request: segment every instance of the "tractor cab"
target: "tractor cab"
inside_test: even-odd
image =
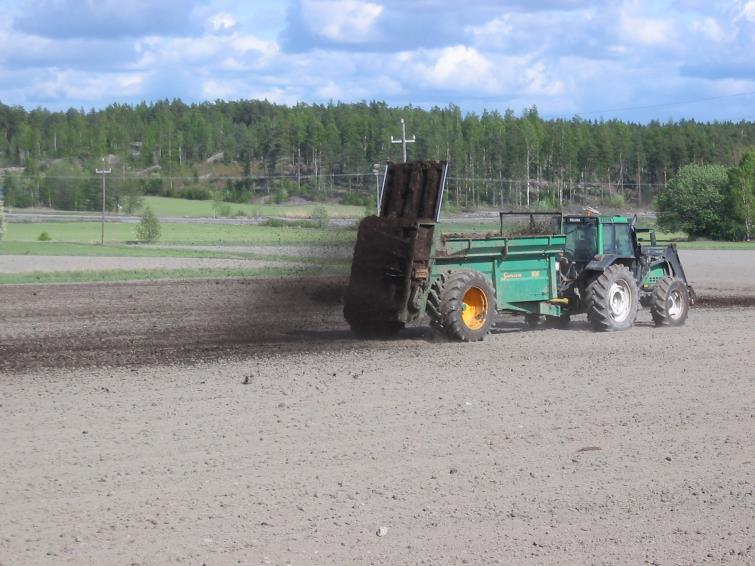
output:
[[[573,263],[588,263],[594,260],[599,256],[612,256],[616,258],[634,259],[637,254],[637,242],[631,219],[620,216],[567,215],[563,217],[562,233],[566,235],[565,255]]]

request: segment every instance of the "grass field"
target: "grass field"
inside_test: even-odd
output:
[[[224,202],[220,206],[230,207],[230,216],[265,217],[278,217],[296,219],[309,219],[316,208],[323,207],[331,218],[362,218],[365,214],[365,207],[327,203],[283,204],[255,204]],[[213,200],[192,200],[177,198],[146,196],[144,200],[144,207],[148,206],[159,216],[194,217],[211,217],[219,215],[213,208]],[[47,208],[22,208],[13,210],[17,212],[42,214],[46,213],[99,216],[99,211],[70,211],[54,210]],[[143,213],[142,209],[132,214],[137,215]]]
[[[181,224],[163,223],[160,244],[238,244],[269,245],[350,245],[356,240],[356,230],[345,228],[307,228],[290,226],[276,227],[252,225],[198,224]],[[0,243],[0,253],[27,253],[24,249],[18,247],[19,242],[35,242],[41,232],[46,231],[54,242],[37,244],[44,245],[62,242],[85,244],[97,244],[100,239],[100,224],[91,222],[46,223],[14,223],[9,225],[5,240]],[[658,233],[659,243],[676,240],[681,249],[755,249],[755,242],[720,242],[704,240],[683,241],[684,234],[670,234]],[[135,240],[136,224],[110,223],[106,225],[106,244],[121,244]],[[497,223],[448,223],[440,225],[443,232],[495,232],[498,228]],[[120,255],[141,255],[135,246],[128,251],[116,252]],[[94,251],[90,254],[72,248],[76,255],[106,255]]]
[[[231,215],[235,216],[240,214],[247,216],[266,217],[309,218],[317,207],[323,207],[331,218],[361,218],[364,214],[364,207],[335,204],[318,203],[304,204],[283,204],[277,205],[257,204],[221,203],[225,206],[230,207]],[[149,207],[159,216],[213,217],[217,213],[213,209],[213,201],[191,200],[163,197],[149,196],[144,198],[144,205]]]
[[[195,250],[182,247],[146,247],[142,245],[114,244],[107,244],[103,246],[96,244],[86,244],[63,242],[1,242],[0,247],[0,255],[61,256],[116,257],[168,257],[191,258],[232,259],[256,259],[270,261],[292,262],[306,264],[328,265],[339,266],[348,264],[348,260],[338,257],[304,256],[292,254],[263,254],[251,252],[212,250],[205,249]]]
[[[252,225],[200,224],[177,224],[163,223],[160,243],[203,244],[219,244],[242,243],[258,245],[342,245],[352,243],[356,237],[356,231],[351,229],[286,227],[273,227]],[[14,223],[9,225],[5,241],[0,243],[0,251],[5,242],[22,242],[36,241],[41,232],[47,232],[54,242],[91,243],[100,242],[100,224],[95,222],[63,222],[59,223]],[[136,224],[108,223],[105,229],[105,242],[110,244],[127,242],[136,240]]]

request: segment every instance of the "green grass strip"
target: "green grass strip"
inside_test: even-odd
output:
[[[356,240],[356,230],[347,228],[309,228],[290,226],[279,227],[254,225],[209,224],[205,223],[187,224],[163,223],[160,244],[239,244],[262,245],[302,245],[315,246],[346,245]],[[39,223],[8,223],[5,241],[36,241],[41,232],[47,232],[53,241],[95,244],[100,242],[100,224],[96,222],[41,222]],[[105,229],[105,243],[109,245],[130,242],[136,240],[136,224],[108,223]]]
[[[280,254],[266,254],[251,252],[232,252],[208,250],[195,250],[178,247],[146,247],[138,245],[114,244],[99,245],[70,242],[26,242],[8,241],[0,243],[0,255],[62,256],[133,257],[167,257],[190,258],[233,259],[254,259],[268,261],[293,262],[297,263],[337,265],[350,263],[347,259],[335,257],[303,256]]]

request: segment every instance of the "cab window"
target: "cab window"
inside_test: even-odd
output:
[[[630,226],[627,224],[603,224],[603,254],[615,254],[620,256],[629,257],[634,255]]]
[[[570,260],[578,262],[589,262],[597,252],[597,228],[595,222],[569,222],[564,225],[564,232],[566,236],[566,242],[565,253]]]

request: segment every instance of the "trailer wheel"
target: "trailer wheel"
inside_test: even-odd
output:
[[[631,328],[635,321],[639,305],[639,289],[632,275],[626,266],[619,264],[615,264],[610,266],[588,286],[586,291],[587,317],[595,331],[617,331]]]
[[[440,274],[432,284],[427,298],[426,311],[430,318],[431,324],[434,328],[442,328],[441,302],[441,296],[442,290],[447,278],[447,274]]]
[[[656,326],[682,326],[685,322],[688,316],[690,301],[688,290],[686,285],[680,280],[673,277],[664,277],[655,286],[652,295],[651,306],[651,314]]]
[[[482,340],[489,331],[494,321],[496,310],[496,301],[495,294],[487,277],[480,272],[470,271],[457,271],[449,274],[440,290],[439,299],[439,317],[436,321],[436,326],[440,326],[451,339],[469,342]]]

